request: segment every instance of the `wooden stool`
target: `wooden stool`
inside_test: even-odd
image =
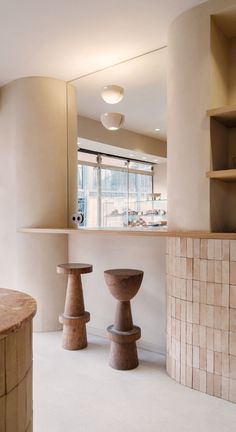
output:
[[[112,368],[122,370],[127,370],[136,368],[138,365],[138,360],[136,342],[141,336],[141,331],[139,327],[133,325],[130,301],[137,293],[141,285],[143,277],[143,271],[130,269],[113,269],[111,270],[106,270],[104,273],[105,280],[112,295],[118,300],[116,310],[115,323],[107,328],[108,336],[111,341],[109,363]]]
[[[90,320],[90,313],[85,311],[81,278],[81,274],[90,273],[93,269],[91,264],[80,264],[68,263],[66,264],[61,264],[57,266],[57,272],[59,273],[68,275],[68,279],[66,296],[64,313],[60,315],[59,320],[63,325],[63,334],[62,345],[64,349],[73,350],[84,349],[87,345],[86,323]]]

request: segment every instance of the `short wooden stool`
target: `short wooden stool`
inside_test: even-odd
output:
[[[139,327],[133,325],[130,301],[137,293],[141,285],[143,277],[143,271],[130,269],[111,269],[104,272],[105,281],[112,295],[118,300],[116,310],[115,323],[107,328],[109,339],[111,340],[109,364],[112,368],[122,370],[127,370],[136,368],[138,365],[138,360],[136,342],[141,336],[141,331]]]
[[[61,264],[57,266],[57,272],[63,274],[67,274],[68,278],[66,296],[64,313],[60,315],[59,320],[63,325],[63,334],[62,345],[64,349],[73,350],[78,350],[87,347],[86,323],[90,320],[90,316],[89,312],[85,311],[81,278],[81,274],[90,273],[93,269],[91,264],[82,264],[68,263],[66,264]]]

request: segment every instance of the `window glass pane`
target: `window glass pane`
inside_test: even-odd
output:
[[[127,200],[128,196],[127,183],[127,172],[108,169],[101,169],[101,225],[104,227],[118,227],[127,226]]]
[[[152,164],[144,163],[137,161],[130,161],[129,163],[129,167],[130,169],[134,169],[143,171],[152,172]]]
[[[98,198],[97,175],[97,168],[89,166],[82,165],[78,165],[78,211],[82,213],[83,217],[83,221],[80,226],[90,227],[94,227],[98,226]]]

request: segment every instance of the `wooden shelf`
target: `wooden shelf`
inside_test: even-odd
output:
[[[208,178],[222,180],[222,181],[231,182],[236,181],[236,169],[227,169],[229,170],[225,170],[211,171],[207,172],[206,175]]]
[[[206,112],[208,116],[217,120],[225,126],[230,127],[228,128],[235,127],[236,127],[236,105],[228,105],[230,106],[225,106],[214,109],[211,109]]]

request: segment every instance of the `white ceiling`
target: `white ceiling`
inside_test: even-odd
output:
[[[49,76],[65,80],[70,80],[84,74],[167,44],[167,31],[171,21],[185,10],[204,2],[203,0],[118,0],[56,0],[0,0],[0,56],[1,60],[0,77],[0,85],[24,76]]]

